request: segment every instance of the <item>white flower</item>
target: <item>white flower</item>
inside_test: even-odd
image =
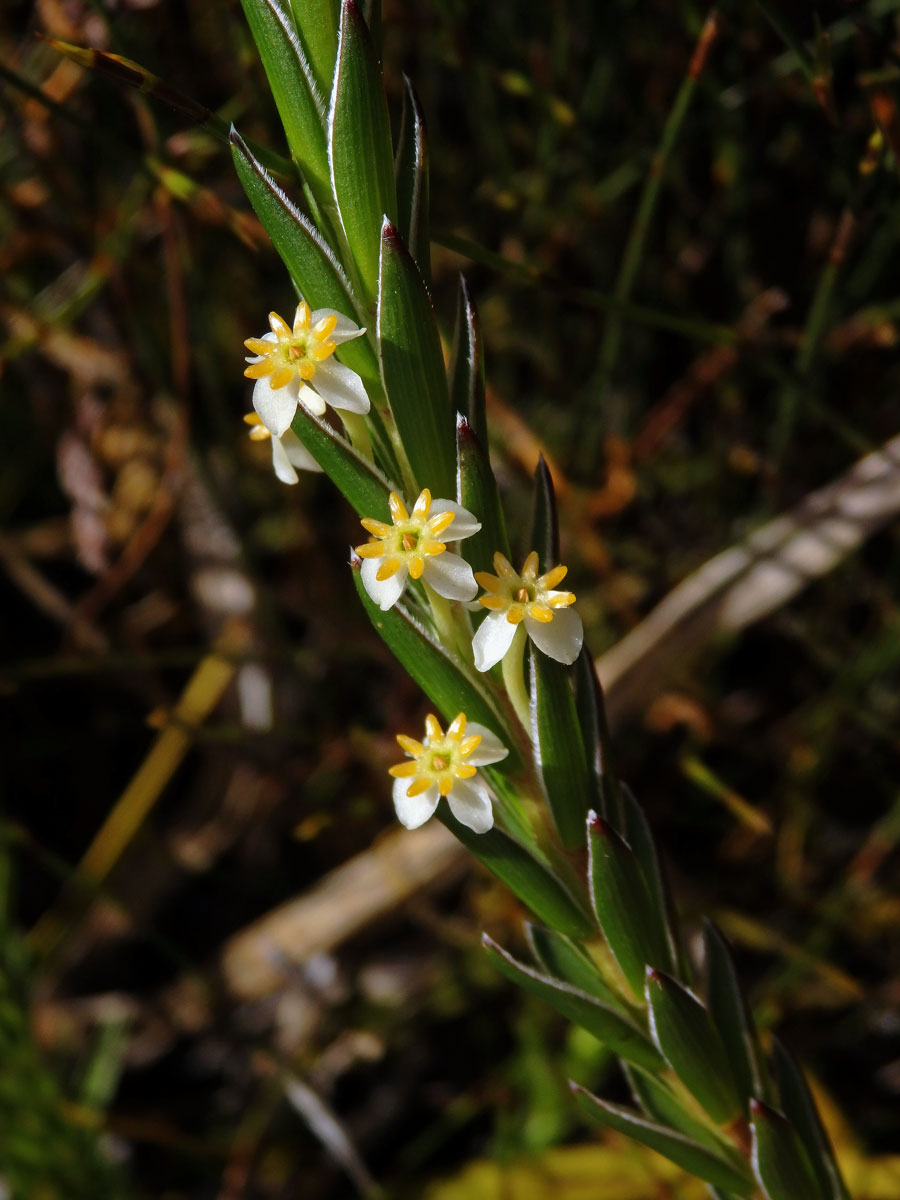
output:
[[[256,412],[245,415],[244,420],[250,427],[249,436],[253,441],[271,440],[273,465],[276,476],[285,484],[296,484],[298,480],[297,469],[320,473],[323,469],[300,441],[290,428],[281,437],[271,435]]]
[[[479,672],[488,670],[503,658],[512,645],[519,623],[523,622],[527,633],[539,650],[561,663],[571,664],[580,652],[583,640],[583,629],[580,617],[568,607],[576,601],[573,593],[552,590],[567,574],[566,566],[558,566],[541,576],[537,575],[539,562],[537,552],[531,551],[519,575],[503,554],[495,553],[493,560],[497,576],[480,571],[475,578],[487,592],[479,598],[479,604],[490,610],[473,638],[474,663]]]
[[[373,537],[366,544],[356,547],[356,553],[362,558],[361,579],[370,597],[385,612],[402,596],[409,576],[416,580],[421,577],[440,595],[448,599],[467,601],[474,599],[478,589],[470,566],[458,555],[448,551],[439,536],[447,530],[447,540],[455,541],[474,535],[482,526],[471,513],[451,500],[432,499],[429,489],[423,489],[410,513],[397,493],[390,493],[389,504],[393,525],[369,518],[362,519],[361,524]]]
[[[297,308],[292,329],[277,313],[269,313],[270,331],[261,338],[248,338],[244,344],[253,353],[243,374],[256,381],[253,393],[253,405],[266,428],[276,437],[282,436],[292,423],[299,402],[315,416],[322,416],[327,405],[363,415],[369,411],[370,403],[359,374],[332,358],[337,346],[366,333],[348,318],[330,309],[321,309],[311,312],[307,304],[302,300]]]
[[[502,760],[509,752],[489,729],[474,722],[467,724],[464,713],[458,713],[444,734],[437,719],[430,713],[425,719],[426,733],[422,743],[404,735],[397,735],[397,741],[411,759],[388,769],[394,778],[393,799],[398,818],[407,829],[414,829],[425,823],[435,812],[441,796],[446,796],[454,818],[478,834],[492,829],[494,819],[490,792],[477,776],[476,768]]]

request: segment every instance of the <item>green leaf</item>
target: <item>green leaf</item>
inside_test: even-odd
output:
[[[291,13],[282,7],[278,0],[242,0],[243,8],[267,76],[291,152],[316,197],[321,201],[329,197],[330,187],[325,131],[325,101],[297,34]]]
[[[651,828],[644,812],[627,784],[620,786],[620,802],[624,815],[625,838],[640,864],[651,898],[651,906],[658,919],[669,955],[669,961],[657,964],[669,969],[677,964],[679,978],[686,983],[690,982],[690,963],[681,943],[680,932],[669,888],[664,875]]]
[[[741,1105],[721,1039],[706,1009],[694,995],[670,977],[659,971],[647,969],[646,997],[650,1010],[651,1031],[656,1044],[678,1078],[717,1124],[726,1125],[739,1116]]]
[[[589,648],[585,642],[575,664],[573,674],[576,712],[585,745],[585,751],[594,776],[595,805],[601,816],[617,829],[623,829],[623,817],[621,812],[618,781],[611,763],[611,741],[607,722],[603,692]]]
[[[381,359],[383,384],[411,466],[419,487],[429,487],[435,497],[452,498],[456,493],[456,472],[454,426],[439,335],[430,299],[420,274],[393,224],[386,220],[382,232],[382,246],[378,286],[377,328]]]
[[[705,991],[708,1011],[721,1036],[740,1095],[745,1099],[743,1109],[746,1114],[750,1096],[762,1094],[762,1077],[758,1061],[756,1036],[751,1017],[741,992],[730,951],[723,937],[711,921],[704,919],[703,926],[707,983]]]
[[[600,927],[612,953],[636,996],[641,996],[647,963],[656,967],[670,962],[659,913],[654,909],[640,865],[631,848],[608,823],[593,812],[588,819],[589,877],[592,900]]]
[[[600,1042],[622,1058],[642,1065],[651,1071],[662,1068],[657,1053],[643,1032],[626,1017],[573,986],[547,976],[519,962],[484,933],[482,942],[497,967],[504,975],[544,1001],[571,1021],[590,1032]]]
[[[752,1163],[755,1175],[769,1200],[829,1200],[831,1193],[820,1188],[800,1136],[792,1123],[776,1110],[754,1099],[751,1103]]]
[[[475,514],[481,522],[481,529],[466,541],[465,557],[475,571],[493,572],[493,553],[499,550],[509,558],[509,548],[505,522],[497,486],[486,451],[464,416],[458,416],[457,424],[458,498],[460,504]]]
[[[345,237],[367,299],[374,298],[378,276],[380,232],[384,216],[394,219],[396,202],[388,111],[375,50],[367,27],[355,0],[343,0],[337,58],[328,119],[328,152],[331,174],[331,185]]]
[[[460,274],[455,326],[449,374],[451,399],[454,409],[464,416],[484,450],[488,452],[488,429],[486,417],[485,370],[480,324],[475,306],[470,296],[465,278]]]
[[[296,29],[320,91],[324,97],[330,94],[334,74],[338,40],[338,29],[340,21],[340,0],[290,0]]]
[[[400,130],[394,165],[397,194],[397,226],[426,283],[430,287],[431,274],[430,265],[429,186],[428,154],[424,119],[416,92],[409,78],[404,75],[405,88]]]
[[[363,586],[359,568],[361,560],[354,556],[351,563],[355,585],[361,601],[374,627],[402,665],[437,707],[446,721],[463,711],[468,719],[484,725],[492,730],[509,750],[509,757],[503,761],[503,767],[515,771],[521,764],[514,737],[481,687],[472,680],[457,660],[450,655],[402,605],[398,604],[384,612],[371,599]]]
[[[659,1153],[695,1176],[738,1196],[750,1196],[754,1190],[752,1180],[735,1165],[679,1132],[654,1123],[635,1111],[604,1101],[577,1085],[569,1084],[577,1100],[584,1110],[604,1125]],[[800,1200],[799,1193],[793,1200]]]
[[[679,1096],[665,1079],[650,1074],[626,1064],[624,1070],[635,1100],[650,1119],[663,1126],[670,1127],[726,1158],[733,1157],[733,1148],[725,1145],[712,1128],[704,1124],[689,1112],[683,1096]]]
[[[547,865],[537,859],[529,850],[496,826],[484,834],[477,834],[457,821],[445,805],[438,809],[438,817],[466,848],[493,874],[541,921],[578,940],[591,936],[594,931],[590,916]]]
[[[551,476],[543,456],[540,456],[534,479],[533,508],[530,549],[535,549],[538,553],[541,573],[545,573],[558,564],[560,555],[556,498]]]
[[[805,1146],[822,1191],[831,1200],[850,1200],[850,1195],[842,1178],[831,1144],[800,1066],[780,1040],[774,1036],[772,1040],[775,1073],[782,1110],[794,1126]]]
[[[575,850],[584,846],[586,818],[593,801],[592,777],[588,765],[577,717],[568,668],[540,652],[529,642],[531,697],[532,738],[539,777],[561,840],[566,849]],[[643,962],[639,974],[643,979]]]
[[[357,452],[347,440],[325,421],[310,412],[299,404],[291,426],[293,431],[329,476],[358,514],[389,522],[388,494],[396,488],[375,466]]]
[[[253,154],[239,134],[232,128],[230,137],[235,168],[253,208],[267,232],[301,294],[313,309],[330,308],[359,320],[364,320],[347,278],[331,249],[309,220],[289,199]],[[361,375],[368,385],[373,382],[380,391],[380,375],[376,356],[368,338],[358,338],[340,346],[340,360]]]
[[[581,946],[554,930],[528,923],[526,929],[529,945],[537,963],[546,973],[571,985],[619,1012],[626,1012],[621,1000],[607,984],[595,963]]]

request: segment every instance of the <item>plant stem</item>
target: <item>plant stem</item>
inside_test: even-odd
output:
[[[517,629],[510,647],[502,661],[502,673],[508,696],[523,728],[528,732],[531,728],[531,713],[530,700],[524,678],[524,661],[525,631],[521,623]]]

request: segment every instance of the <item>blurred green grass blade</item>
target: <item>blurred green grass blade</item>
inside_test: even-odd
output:
[[[586,818],[593,801],[592,779],[578,722],[568,668],[543,654],[529,642],[531,694],[531,732],[538,774],[562,843],[567,850],[579,850],[585,843]],[[643,978],[643,962],[639,972]]]
[[[393,220],[397,214],[390,129],[387,106],[374,46],[366,24],[355,0],[343,0],[337,56],[328,121],[328,150],[332,190],[348,246],[367,300],[374,298],[378,279],[381,228],[384,216]]]
[[[475,571],[493,572],[493,553],[498,550],[509,557],[508,537],[497,484],[486,451],[464,416],[457,419],[458,501],[477,516],[481,523],[481,529],[466,540],[465,557]]]
[[[640,1108],[652,1120],[663,1126],[672,1128],[723,1157],[732,1158],[731,1149],[725,1146],[712,1128],[704,1124],[687,1110],[683,1097],[676,1094],[665,1079],[625,1064],[624,1071],[633,1095]]]
[[[635,1111],[604,1101],[577,1085],[571,1084],[572,1089],[578,1102],[585,1111],[605,1126],[625,1135],[659,1153],[695,1176],[738,1196],[749,1197],[753,1192],[753,1182],[740,1169],[700,1144],[673,1130],[652,1122]],[[799,1194],[793,1200],[800,1200]]]
[[[595,805],[601,816],[618,830],[623,828],[619,786],[611,761],[611,741],[606,716],[604,695],[589,648],[585,642],[574,666],[573,677],[576,713],[584,741],[587,760],[593,772],[596,798]]]
[[[405,88],[399,136],[394,164],[397,195],[397,226],[428,287],[431,282],[429,204],[429,170],[425,123],[417,95],[409,78],[404,75]]]
[[[358,514],[384,521],[389,521],[388,495],[397,486],[384,477],[374,465],[356,451],[350,443],[325,421],[299,405],[291,426],[293,431],[321,466]]]
[[[382,55],[382,44],[383,28],[381,0],[362,0],[362,14],[370,33],[378,62],[381,63]]]
[[[456,461],[454,427],[439,334],[431,302],[420,273],[393,224],[386,220],[382,232],[382,244],[378,286],[377,332],[380,349],[383,385],[418,487],[429,487],[435,497],[450,498],[456,496]]]
[[[707,1011],[697,998],[668,975],[648,968],[646,990],[654,1040],[669,1065],[687,1089],[715,1122],[723,1126],[738,1117],[742,1106],[732,1077],[729,1063],[719,1035]]]
[[[510,752],[503,766],[514,770],[521,764],[513,736],[487,696],[466,674],[461,667],[406,609],[398,605],[384,612],[371,599],[363,586],[359,569],[361,560],[354,556],[351,563],[355,585],[361,601],[374,627],[402,665],[437,707],[446,720],[450,720],[462,710],[470,721],[476,721],[493,730]]]
[[[740,989],[730,950],[721,934],[709,919],[703,921],[706,974],[706,998],[708,1011],[721,1036],[740,1095],[748,1101],[751,1095],[763,1095],[762,1074],[758,1057],[755,1032],[751,1017]]]
[[[314,74],[298,37],[291,13],[276,0],[241,0],[244,12],[263,64],[292,155],[315,196],[321,202],[327,199],[330,189],[325,130],[325,99],[316,82]]]
[[[588,872],[593,905],[602,932],[615,959],[636,996],[642,996],[646,965],[656,966],[669,963],[669,954],[661,924],[661,916],[653,907],[641,866],[631,847],[618,835],[611,825],[595,814],[587,820],[589,855]]]
[[[519,962],[484,933],[481,939],[491,958],[502,974],[532,994],[537,996],[578,1026],[586,1030],[622,1058],[643,1066],[649,1070],[659,1070],[662,1065],[656,1051],[642,1031],[620,1012],[603,1004],[593,997],[570,985],[543,974]]]
[[[820,1188],[800,1137],[793,1125],[782,1114],[757,1099],[751,1102],[752,1161],[755,1175],[768,1200],[829,1200],[831,1193]]]
[[[294,23],[308,62],[321,95],[327,97],[331,90],[336,60],[340,19],[340,0],[290,0]]]
[[[621,1000],[606,983],[598,968],[584,949],[561,933],[529,922],[526,929],[529,945],[538,965],[544,972],[573,986],[600,1001],[609,1007],[621,1012],[625,1011]]]
[[[364,319],[347,277],[331,249],[310,221],[289,199],[254,155],[239,134],[233,128],[230,139],[235,168],[253,208],[304,299],[314,308],[330,308],[359,320]],[[339,357],[342,362],[359,373],[366,383],[380,388],[379,368],[371,342],[366,338],[357,338],[341,346]]]
[[[850,1195],[841,1175],[831,1144],[800,1066],[778,1037],[773,1037],[772,1044],[775,1074],[781,1108],[798,1133],[806,1148],[822,1192],[831,1200],[850,1200]]]
[[[485,834],[477,834],[457,821],[447,807],[442,805],[438,811],[438,818],[478,860],[516,895],[521,902],[542,922],[560,930],[579,941],[591,936],[594,931],[591,917],[547,865],[540,861],[525,847],[496,825]]]
[[[464,416],[487,453],[489,444],[486,415],[485,370],[483,347],[479,318],[464,276],[460,275],[454,333],[449,372],[451,402],[456,412]]]
[[[652,910],[657,915],[669,955],[668,967],[677,965],[679,977],[684,982],[691,982],[691,965],[683,945],[675,908],[658,853],[652,830],[645,814],[628,786],[623,784],[620,789],[620,796],[624,817],[624,830],[625,838],[640,864],[647,887],[650,893]]]
[[[534,478],[531,537],[528,549],[538,552],[541,573],[545,573],[558,564],[560,551],[559,544],[558,521],[555,491],[550,473],[544,458],[540,455]]]

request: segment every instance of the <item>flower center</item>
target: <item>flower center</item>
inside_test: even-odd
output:
[[[423,573],[426,558],[443,553],[447,545],[438,538],[453,523],[453,512],[443,512],[429,517],[432,500],[430,491],[426,488],[420,494],[410,514],[400,497],[395,492],[389,495],[389,505],[392,521],[392,525],[370,518],[363,518],[360,523],[372,536],[366,545],[356,547],[356,553],[363,557],[385,559],[375,576],[380,581],[389,578],[405,566],[413,579],[419,579]]]
[[[465,737],[466,717],[460,712],[444,733],[437,719],[430,713],[426,718],[426,735],[422,743],[404,735],[397,735],[397,741],[412,760],[391,767],[388,772],[396,778],[411,779],[406,793],[413,797],[436,785],[442,797],[449,795],[455,781],[471,778],[476,774],[476,767],[464,761],[481,742],[481,736],[476,734]]]
[[[517,573],[503,554],[496,553],[493,560],[497,576],[484,572],[477,572],[475,577],[486,593],[479,598],[479,603],[488,610],[504,613],[510,624],[517,624],[527,617],[545,623],[552,622],[555,609],[567,607],[576,601],[573,593],[553,590],[566,574],[568,569],[560,564],[541,576],[537,574],[539,562],[537,553],[533,550],[526,558],[521,573]]]
[[[259,357],[259,361],[250,364],[245,370],[244,375],[255,380],[269,375],[270,387],[277,390],[297,378],[304,384],[314,378],[318,365],[334,353],[337,343],[330,338],[337,324],[337,317],[332,314],[311,325],[311,313],[308,305],[303,301],[298,305],[292,329],[276,312],[268,314],[272,337],[246,339],[245,346]]]

